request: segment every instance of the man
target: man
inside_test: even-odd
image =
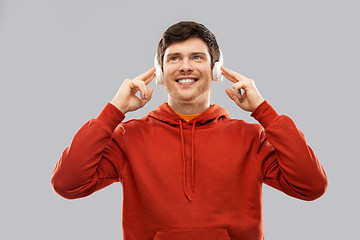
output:
[[[155,77],[155,69],[153,68],[131,80],[126,78],[112,102],[107,104],[97,118],[89,121],[78,131],[69,147],[65,149],[53,172],[52,185],[55,191],[63,197],[71,199],[84,197],[119,180],[123,186],[123,240],[180,239],[237,239],[258,240],[263,239],[262,212],[262,183],[265,183],[291,196],[305,200],[313,200],[324,194],[327,186],[326,174],[302,134],[291,119],[284,115],[279,115],[259,93],[253,80],[222,66],[222,74],[233,83],[233,89],[226,89],[227,95],[242,109],[249,112],[261,124],[250,124],[243,121],[229,118],[228,111],[217,105],[210,105],[210,92],[213,76],[212,69],[220,57],[220,51],[213,34],[201,24],[193,22],[180,22],[170,27],[164,34],[158,46],[158,61],[163,72],[163,81],[168,94],[168,102],[163,104],[143,118],[122,122],[127,112],[136,110],[142,107],[151,99],[153,90],[146,87]],[[140,97],[135,96],[139,90]]]

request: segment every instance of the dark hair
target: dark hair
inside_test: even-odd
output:
[[[202,24],[191,21],[182,21],[169,27],[164,33],[158,45],[157,53],[158,57],[158,61],[162,69],[163,67],[163,60],[165,51],[172,43],[185,41],[190,38],[199,38],[207,44],[208,48],[211,58],[211,68],[213,68],[215,62],[219,60],[220,53],[218,44],[215,37],[213,33],[212,33]]]

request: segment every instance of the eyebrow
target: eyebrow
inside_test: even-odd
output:
[[[191,52],[191,55],[201,55],[206,56],[206,53],[202,52]],[[183,53],[178,52],[170,53],[172,52],[169,53],[165,56],[183,55],[181,54]]]

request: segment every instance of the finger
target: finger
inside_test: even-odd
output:
[[[130,84],[130,86],[132,89],[136,89],[136,92],[133,93],[135,94],[139,89],[140,93],[142,99],[146,99],[147,97],[146,87],[144,82],[140,80],[132,80]]]
[[[243,95],[246,91],[247,87],[246,89],[246,83],[247,85],[246,81],[241,81],[233,84],[233,88],[237,94],[237,95],[239,98],[241,102],[243,98]]]
[[[223,71],[222,72],[225,77],[229,80],[235,83],[236,82],[243,81],[241,80],[246,80],[247,78],[243,75],[229,69],[223,66],[221,67]]]
[[[241,89],[235,89],[234,94],[235,92],[235,94],[238,98],[241,103],[243,99],[243,98],[242,94]]]
[[[143,81],[152,82],[150,81],[154,78],[155,74],[155,67],[153,67],[146,72],[141,74],[134,78],[134,80],[139,80]]]
[[[149,96],[145,99],[142,99],[140,100],[143,107],[149,100],[150,102],[151,96],[152,98],[153,89],[148,89],[147,92],[147,96]]]
[[[222,72],[222,75],[226,77],[225,78],[234,83],[238,82],[238,80],[232,76],[225,72]]]
[[[146,92],[146,98],[143,100],[147,100],[147,101],[151,99],[153,91],[153,89],[149,88],[151,89],[147,89]]]
[[[240,106],[241,102],[239,98],[238,98],[233,90],[229,88],[225,89],[225,91],[229,97],[231,99],[238,105]]]
[[[152,96],[153,92],[153,89],[151,88],[147,90],[147,94],[148,100],[150,100]]]
[[[238,73],[229,69],[229,68],[222,66],[221,65],[221,69],[224,76],[228,79],[233,82],[238,82],[239,80],[237,78]]]
[[[155,78],[156,74],[155,71],[152,76],[151,76],[145,80],[144,81],[145,85],[147,85]]]

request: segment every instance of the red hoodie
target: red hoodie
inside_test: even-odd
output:
[[[121,123],[125,116],[112,104],[108,103],[98,117],[89,121],[78,131],[69,147],[65,149],[54,170],[51,181],[54,190],[64,198],[73,199],[87,196],[114,182],[121,181],[123,188],[122,224],[124,240],[153,240],[232,239],[263,240],[262,195],[262,184],[265,183],[291,196],[305,200],[313,200],[321,196],[327,188],[327,180],[325,172],[302,134],[289,117],[279,114],[265,101],[251,114],[261,124],[251,124],[241,120],[230,119],[227,110],[217,105],[213,105],[200,115],[187,122],[178,115],[165,103],[142,118]]]

